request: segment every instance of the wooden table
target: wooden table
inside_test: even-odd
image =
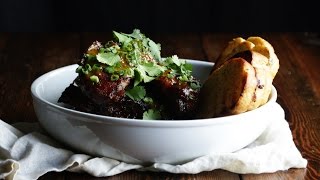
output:
[[[275,173],[254,175],[252,174],[240,175],[221,170],[200,173],[195,175],[162,173],[130,171],[112,177],[100,178],[104,179],[219,179],[320,179],[320,59],[320,46],[305,43],[302,33],[273,33],[251,34],[221,33],[181,33],[163,34],[149,33],[148,36],[155,41],[162,44],[162,55],[167,56],[176,54],[180,57],[214,62],[219,53],[229,40],[238,36],[246,37],[256,35],[263,37],[273,45],[280,60],[280,69],[273,83],[279,92],[277,102],[285,109],[286,117],[292,131],[294,141],[304,157],[308,160],[307,169],[291,169],[287,171],[280,171]],[[51,70],[77,62],[77,59],[93,40],[98,40],[104,42],[111,39],[111,32],[104,33],[0,33],[0,118],[6,122],[11,123],[24,121],[29,122],[37,121],[33,108],[30,90],[31,83],[39,76]],[[98,179],[85,174],[81,174],[66,172],[51,172],[44,175],[39,179]]]

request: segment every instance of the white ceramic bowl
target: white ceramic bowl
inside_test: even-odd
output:
[[[139,163],[143,164],[156,162],[176,164],[186,162],[198,157],[211,153],[232,152],[240,149],[252,142],[260,135],[269,123],[268,116],[270,106],[276,101],[277,95],[276,89],[273,87],[269,101],[264,105],[254,110],[237,115],[206,119],[164,121],[166,120],[138,120],[112,117],[92,114],[69,109],[56,102],[64,90],[77,76],[75,72],[76,64],[57,69],[47,73],[36,79],[31,86],[34,108],[39,121],[48,133],[58,140],[75,149],[93,155],[109,157],[130,163]],[[204,81],[210,72],[213,63],[191,60],[187,61],[193,65],[193,70],[194,76]]]

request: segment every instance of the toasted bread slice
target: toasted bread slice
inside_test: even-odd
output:
[[[244,59],[253,66],[254,70],[255,70],[255,74],[257,81],[257,85],[251,102],[248,108],[248,110],[252,110],[266,103],[268,100],[271,92],[273,76],[270,70],[269,63],[269,59],[265,56],[257,52],[250,50],[252,51],[245,51],[237,54],[232,58],[239,57],[240,57]]]
[[[224,63],[209,76],[205,83],[204,83],[200,92],[200,103],[198,113],[198,118],[208,118],[222,116],[224,115],[237,114],[247,111],[256,90],[257,82],[255,71],[252,65],[242,58],[232,58]]]
[[[236,114],[255,109],[264,104],[268,101],[271,92],[273,80],[279,69],[279,60],[275,53],[273,48],[270,43],[260,37],[250,37],[246,40],[240,37],[238,37],[229,42],[217,59],[209,77],[202,87],[200,94],[200,102],[199,117],[204,118],[221,116],[231,114]]]
[[[217,69],[223,63],[235,57],[240,57],[248,61],[253,67],[255,69],[257,81],[258,81],[255,94],[253,97],[251,104],[248,110],[254,109],[264,104],[268,101],[269,96],[271,92],[272,84],[274,78],[279,68],[279,60],[274,51],[274,49],[271,44],[264,39],[256,36],[252,36],[246,40],[240,37],[234,39],[228,43],[228,45],[220,55],[216,61],[216,63],[213,68],[213,71]]]

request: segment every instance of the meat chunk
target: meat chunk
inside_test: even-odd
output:
[[[84,75],[80,76],[76,79],[76,83],[80,88],[84,94],[97,104],[107,103],[112,101],[113,102],[118,102],[124,98],[125,96],[125,90],[130,83],[131,78],[125,77],[120,77],[119,79],[115,80],[111,80],[111,76],[108,74],[101,71],[97,71],[99,72],[95,72],[95,74],[98,78],[99,79],[99,83],[95,83],[89,78],[93,75]]]
[[[71,84],[62,94],[58,102],[62,102],[71,105],[75,109],[81,111],[98,114],[116,117],[142,119],[143,112],[147,110],[148,105],[142,101],[135,101],[125,96],[125,88],[130,84],[130,78],[120,78],[115,81],[111,81],[107,73],[99,72],[99,83],[94,84],[91,80],[86,77],[79,77],[75,80],[75,84]]]
[[[112,101],[107,101],[101,104],[97,104],[82,93],[81,89],[73,84],[69,85],[65,90],[57,102],[64,103],[72,108],[76,110],[90,113],[110,116],[117,117],[125,118],[142,119],[143,112],[147,110],[147,105],[142,101],[134,101],[127,97],[121,98],[118,102]]]
[[[163,105],[164,109],[163,108],[163,113],[166,119],[188,119],[193,118],[198,103],[199,89],[191,88],[190,83],[182,81],[176,78],[169,78],[166,76],[162,76],[158,79],[153,81],[148,87],[152,93],[152,95],[159,103]]]

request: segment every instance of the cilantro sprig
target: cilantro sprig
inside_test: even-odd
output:
[[[135,86],[131,89],[129,89],[124,93],[132,99],[138,101],[138,100],[142,100],[146,95],[146,91],[144,87],[142,86]]]
[[[171,70],[167,76],[170,78],[177,77],[179,80],[184,81],[191,82],[193,79],[191,72],[192,74],[192,65],[188,63],[184,60],[178,58],[178,56],[174,55],[171,57],[169,57],[164,60],[163,63],[165,67],[169,67],[167,68]]]
[[[143,119],[146,120],[157,120],[161,119],[161,115],[159,111],[154,109],[149,109],[149,110],[144,112],[143,115]]]
[[[135,68],[136,77],[134,83],[135,86],[139,84],[140,82],[144,82],[145,83],[149,82],[153,80],[157,77],[161,75],[167,68],[159,65],[154,62],[145,62],[141,64],[138,64]]]
[[[131,34],[119,33],[115,31],[112,32],[120,44],[122,44],[122,46],[131,49],[129,48],[133,46],[136,48],[140,49],[140,51],[144,52],[148,52],[152,55],[155,60],[160,61],[161,61],[161,57],[160,52],[161,48],[160,44],[157,44],[152,40],[148,38],[137,29],[134,29],[134,30]]]

